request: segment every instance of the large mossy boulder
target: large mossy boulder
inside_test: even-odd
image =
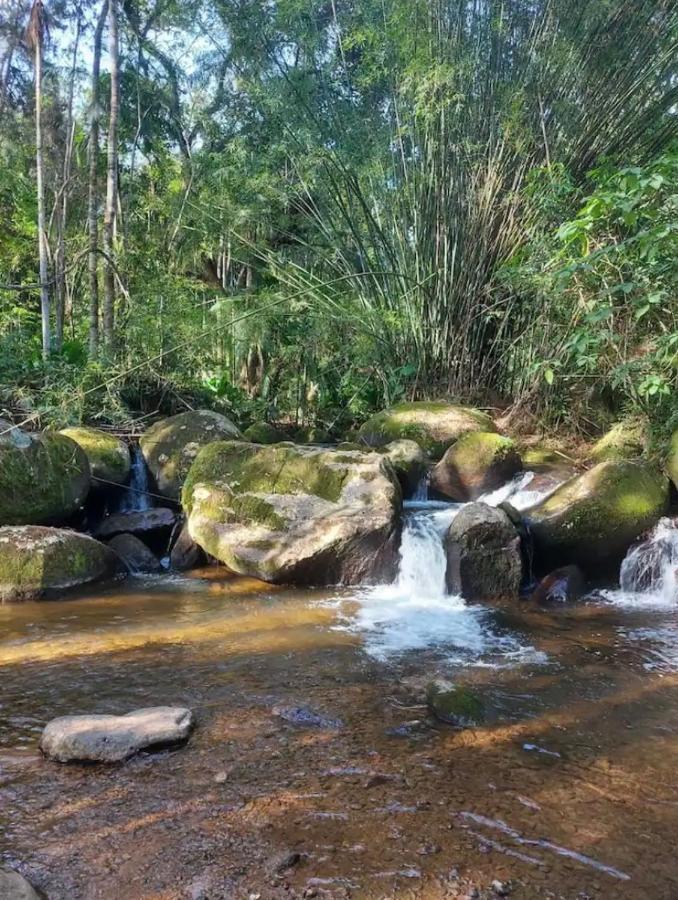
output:
[[[230,419],[218,413],[207,410],[185,412],[159,421],[149,428],[141,437],[139,443],[141,451],[159,492],[167,498],[178,500],[187,473],[200,450],[205,446],[217,441],[242,439],[240,431]]]
[[[522,560],[519,534],[506,512],[483,503],[470,503],[461,509],[450,525],[444,541],[447,558],[446,580],[448,591],[472,601],[500,599],[517,599],[522,578]]]
[[[283,444],[265,446],[236,442],[219,442],[204,448],[196,459],[185,482],[182,497],[191,537],[207,552],[235,572],[276,583],[318,584],[357,583],[394,576],[402,495],[391,464],[378,454],[330,450]]]
[[[634,540],[658,521],[668,507],[668,480],[652,464],[642,461],[611,461],[598,464],[586,472],[569,480],[546,499],[523,512],[524,521],[534,542],[535,563],[537,567],[575,563],[592,570],[619,560]]]
[[[0,521],[0,525],[48,524],[65,520],[82,507],[90,488],[90,470],[86,454],[70,437],[54,432],[30,434],[4,424],[0,428]]]
[[[485,413],[477,409],[451,404],[443,401],[402,403],[374,415],[359,429],[357,440],[369,446],[378,447],[399,439],[409,439],[417,442],[421,448],[434,459],[439,459],[448,447],[466,433],[472,431],[492,432],[496,430],[492,419]]]
[[[419,484],[425,476],[428,466],[427,456],[420,446],[414,441],[403,439],[389,443],[378,450],[390,460],[400,483],[404,496],[408,497],[415,493]]]
[[[454,501],[463,502],[473,500],[488,492],[496,489],[508,481],[517,473],[522,470],[522,460],[513,440],[493,432],[483,432],[478,431],[465,434],[447,449],[443,457],[432,470],[430,485],[434,491]]]
[[[251,424],[243,433],[243,438],[249,442],[261,444],[273,444],[282,442],[287,439],[284,433],[268,422],[261,421]]]
[[[599,439],[592,447],[589,454],[591,460],[598,462],[609,460],[619,460],[638,459],[646,453],[650,442],[650,430],[648,420],[638,419],[629,419],[618,422]]]
[[[123,571],[121,561],[113,550],[88,536],[64,529],[38,526],[12,526],[0,528],[0,601],[6,602],[38,599],[93,582],[109,578]]]
[[[60,433],[72,439],[81,447],[88,459],[91,475],[94,482],[93,487],[100,487],[104,489],[111,483],[115,485],[124,484],[129,478],[131,466],[131,458],[128,446],[124,441],[112,434],[97,429],[82,426],[63,429]]]

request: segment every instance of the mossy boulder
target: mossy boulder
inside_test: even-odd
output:
[[[320,426],[300,426],[294,430],[294,441],[300,444],[331,444],[333,440],[331,434]]]
[[[595,461],[637,459],[646,454],[650,441],[650,433],[648,420],[638,419],[629,419],[617,423],[592,446],[589,455],[591,460]]]
[[[269,423],[263,422],[256,422],[249,426],[243,433],[243,438],[248,441],[259,444],[273,444],[282,442],[286,440],[285,434]]]
[[[666,465],[668,474],[676,490],[678,490],[678,430],[673,432],[670,444]]]
[[[199,546],[234,572],[276,583],[320,584],[356,583],[393,576],[399,532],[401,493],[391,462],[377,454],[340,451],[283,444],[265,446],[235,442],[218,442],[202,449],[186,478],[182,496],[190,534]]]
[[[522,470],[522,460],[513,440],[493,432],[485,432],[475,431],[461,436],[452,446],[447,449],[443,457],[432,470],[430,485],[434,491],[452,500],[462,502],[473,500],[485,493],[496,489],[508,481],[517,473]]]
[[[636,538],[658,521],[668,507],[668,480],[650,463],[642,461],[610,461],[598,464],[586,472],[571,479],[543,501],[524,511],[523,518],[534,542],[535,560],[538,567],[575,563],[591,570],[618,561]]]
[[[432,714],[441,721],[462,728],[476,727],[485,720],[485,710],[483,702],[470,688],[440,679],[428,683],[426,690],[426,696],[427,704]]]
[[[90,488],[90,472],[87,457],[79,445],[67,436],[54,432],[30,434],[15,428],[0,435],[0,525],[48,524],[65,520],[82,507]]]
[[[117,484],[124,484],[128,479],[130,474],[131,462],[130,452],[127,444],[116,436],[97,429],[86,427],[71,427],[62,430],[60,433],[70,438],[80,446],[87,457],[93,482],[93,488],[100,487],[105,490],[110,483]],[[102,479],[98,485],[97,479]]]
[[[93,582],[106,579],[122,571],[121,560],[113,550],[88,536],[64,529],[38,526],[12,526],[0,528],[0,601],[13,601],[37,599]]]
[[[485,413],[476,409],[452,404],[442,401],[425,402],[421,401],[402,403],[372,416],[358,431],[358,441],[369,446],[378,447],[399,439],[409,439],[414,441],[434,459],[439,459],[448,447],[466,433],[472,431],[492,432],[496,430],[492,419]]]
[[[405,496],[410,496],[416,491],[417,487],[426,473],[428,466],[428,458],[419,445],[414,441],[403,439],[389,443],[378,450],[391,461]]]
[[[187,473],[200,450],[212,442],[243,438],[240,431],[230,419],[218,413],[207,410],[185,412],[159,421],[149,428],[140,439],[140,448],[158,491],[167,498],[178,499]]]
[[[483,503],[470,503],[461,509],[450,525],[444,541],[447,558],[446,580],[448,591],[453,594],[459,594],[468,600],[477,601],[497,599],[517,599],[522,578],[522,560],[519,534],[506,512]]]

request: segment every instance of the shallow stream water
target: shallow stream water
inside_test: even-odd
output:
[[[290,897],[492,897],[492,881],[510,883],[511,897],[678,898],[678,863],[674,849],[678,820],[678,607],[669,595],[612,591],[576,605],[540,609],[523,602],[507,606],[471,606],[443,592],[435,542],[429,539],[455,511],[421,503],[408,511],[399,580],[386,587],[308,591],[275,588],[213,568],[183,576],[162,576],[127,582],[67,600],[0,607],[0,853],[3,862],[19,868],[53,900]],[[117,712],[163,703],[194,708],[199,725],[185,749],[137,758],[120,767],[57,766],[42,759],[36,745],[45,721],[66,713]],[[484,727],[461,731],[433,722],[422,704],[422,688],[436,674],[472,686],[489,711]]]

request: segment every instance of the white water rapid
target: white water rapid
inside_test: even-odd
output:
[[[620,590],[603,592],[605,597],[620,605],[639,606],[673,606],[678,604],[678,521],[663,517],[644,541],[636,545],[629,550],[621,565],[620,574]]]

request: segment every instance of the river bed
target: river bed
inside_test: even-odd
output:
[[[678,864],[673,850],[678,822],[678,616],[672,604],[642,604],[616,594],[573,606],[537,610],[525,604],[471,610],[457,598],[385,599],[384,589],[304,591],[277,589],[212,568],[186,576],[161,576],[118,585],[74,599],[0,607],[0,849],[4,863],[18,867],[53,900],[82,898],[361,897],[492,897],[498,880],[516,897],[675,898],[678,894]],[[36,749],[41,728],[53,716],[76,712],[115,712],[164,703],[187,705],[197,712],[198,727],[185,749],[139,757],[119,767],[60,766],[43,760]],[[459,680],[479,691],[489,711],[484,727],[461,731],[431,721],[422,705],[421,687],[433,674]]]

